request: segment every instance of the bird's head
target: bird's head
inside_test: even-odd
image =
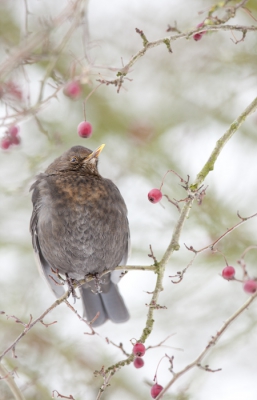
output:
[[[91,174],[92,175],[99,175],[97,166],[98,164],[98,158],[105,145],[104,143],[93,151],[85,147],[81,146],[75,146],[70,149],[64,153],[59,157],[49,166],[45,172],[50,175],[53,175],[61,173],[77,173],[81,175]]]

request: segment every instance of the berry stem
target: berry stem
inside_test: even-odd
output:
[[[86,101],[83,101],[83,111],[84,121],[86,121]]]
[[[178,173],[171,169],[169,170],[164,174],[160,187],[160,192],[161,190],[163,185],[166,177],[168,173],[172,172],[173,173],[178,177],[179,177],[180,181],[182,182],[186,182]]]
[[[97,85],[87,96],[83,101],[83,111],[84,119],[86,122],[86,104],[87,100],[93,95],[93,93],[103,84],[101,83]]]
[[[213,251],[218,253],[222,255],[225,261],[227,267],[228,266],[229,266],[227,259],[225,256],[220,250],[216,249],[214,250]]]
[[[153,381],[157,383],[158,383],[157,376],[159,366],[161,362],[165,357],[166,359],[166,356],[163,356],[159,361],[156,369]]]

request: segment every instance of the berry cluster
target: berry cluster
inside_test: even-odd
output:
[[[135,367],[136,368],[140,368],[144,366],[144,362],[142,358],[144,356],[145,352],[145,347],[143,343],[137,342],[133,347],[133,353],[136,357],[135,356],[134,361],[133,363]]]
[[[257,290],[257,281],[253,279],[249,279],[243,282],[243,288],[246,293],[254,294]],[[227,265],[222,271],[222,277],[227,280],[231,280],[235,279],[235,274],[236,272],[234,267],[233,266],[229,266]]]
[[[134,364],[135,368],[140,368],[144,366],[144,362],[142,358],[144,356],[145,352],[145,347],[143,343],[139,342],[137,342],[133,347],[133,353],[135,356],[133,364]],[[157,383],[155,383],[151,388],[151,397],[155,399],[160,393],[163,389],[163,387]]]
[[[3,150],[7,150],[10,146],[15,145],[19,145],[21,140],[19,135],[19,127],[14,125],[9,127],[4,137],[1,139],[0,146]]]

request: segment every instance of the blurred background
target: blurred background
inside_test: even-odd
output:
[[[132,249],[129,265],[150,265],[153,261],[148,256],[150,243],[157,259],[161,259],[170,241],[173,228],[179,215],[177,209],[164,198],[160,204],[151,204],[146,196],[151,188],[159,188],[165,171],[172,169],[185,178],[189,175],[191,183],[204,164],[218,139],[235,119],[256,96],[256,73],[257,51],[256,32],[248,32],[244,41],[234,44],[243,36],[238,32],[216,32],[205,34],[200,41],[181,39],[171,43],[172,55],[163,44],[150,50],[134,64],[119,93],[113,85],[99,85],[98,80],[114,80],[117,72],[142,46],[142,41],[135,28],[142,29],[149,41],[166,38],[168,24],[184,32],[192,30],[205,19],[213,2],[209,0],[167,0],[155,1],[117,0],[80,2],[84,13],[65,14],[71,2],[0,0],[0,69],[1,85],[0,132],[2,138],[10,125],[19,125],[21,144],[0,152],[0,189],[1,193],[0,222],[0,309],[7,314],[0,315],[1,352],[5,350],[24,328],[5,315],[14,315],[27,323],[31,314],[35,319],[55,300],[38,274],[33,254],[29,229],[29,222],[32,209],[29,189],[37,173],[41,172],[59,155],[74,145],[83,145],[91,149],[106,143],[100,159],[100,174],[115,181],[127,203],[131,231]],[[252,114],[220,154],[214,170],[206,179],[207,194],[201,207],[195,203],[182,233],[181,248],[169,262],[159,303],[168,308],[156,311],[154,331],[145,344],[154,346],[172,334],[165,344],[171,347],[157,347],[146,352],[144,368],[136,370],[132,364],[123,368],[113,378],[102,399],[150,399],[150,391],[158,362],[165,354],[174,355],[174,370],[178,371],[194,360],[221,326],[248,298],[240,283],[222,280],[221,273],[226,264],[222,255],[208,251],[200,254],[178,285],[172,284],[170,277],[187,266],[193,255],[183,244],[199,249],[209,244],[238,222],[237,211],[244,217],[256,213],[257,171],[256,159],[257,143],[257,114]],[[119,284],[132,318],[126,324],[116,325],[109,322],[97,329],[99,336],[84,335],[88,328],[63,303],[44,319],[44,323],[59,322],[48,327],[37,324],[16,346],[16,360],[9,353],[2,362],[10,370],[17,368],[16,382],[27,400],[50,399],[54,390],[78,400],[96,398],[102,379],[92,373],[121,360],[124,356],[119,349],[106,342],[105,337],[117,344],[122,342],[127,352],[132,351],[131,338],[139,338],[145,325],[147,308],[156,278],[152,272],[135,271],[127,274]],[[232,325],[203,362],[213,369],[222,368],[221,372],[209,373],[196,368],[177,381],[164,398],[182,400],[255,400],[257,395],[256,380],[256,339],[257,319],[256,304],[254,303]],[[257,242],[256,219],[251,219],[220,242],[218,248],[235,268],[237,277],[242,279],[242,272],[237,262],[244,250]],[[249,12],[240,9],[229,24],[256,25],[257,5],[255,0],[247,2]],[[187,196],[177,177],[169,173],[162,191],[171,198],[182,199]],[[86,102],[86,116],[94,131],[90,139],[81,139],[77,133],[77,125],[84,119],[83,101],[96,88]],[[73,80],[79,81],[83,93],[75,99],[63,94],[63,88]],[[158,370],[158,383],[164,386],[171,378],[168,360],[164,359]],[[246,256],[247,269],[251,277],[256,277],[256,249]],[[0,383],[0,400],[12,400],[13,396],[3,379]],[[38,33],[38,40],[27,54],[21,44],[28,50],[31,35]],[[14,54],[13,63],[4,64]],[[224,16],[224,9],[214,15]],[[79,300],[75,307],[81,312]]]

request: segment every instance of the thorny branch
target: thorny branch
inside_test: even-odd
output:
[[[132,67],[140,58],[144,56],[147,51],[151,49],[159,46],[164,44],[168,49],[169,52],[172,53],[171,47],[171,43],[177,40],[182,39],[189,39],[198,33],[203,31],[203,27],[197,28],[185,33],[179,33],[175,35],[171,35],[151,42],[147,40],[145,35],[142,30],[137,30],[143,33],[140,36],[144,35],[143,48],[131,57],[130,61],[121,68],[114,68],[119,70],[116,74],[116,78],[111,80],[101,79],[97,79],[100,83],[108,85],[114,85],[117,89],[118,94],[124,82],[124,78],[130,73]],[[234,43],[238,43],[243,41],[245,37],[247,32],[252,31],[257,31],[257,26],[225,25],[204,25],[204,32],[227,31],[231,32],[236,31],[242,32],[243,36],[241,40]]]

